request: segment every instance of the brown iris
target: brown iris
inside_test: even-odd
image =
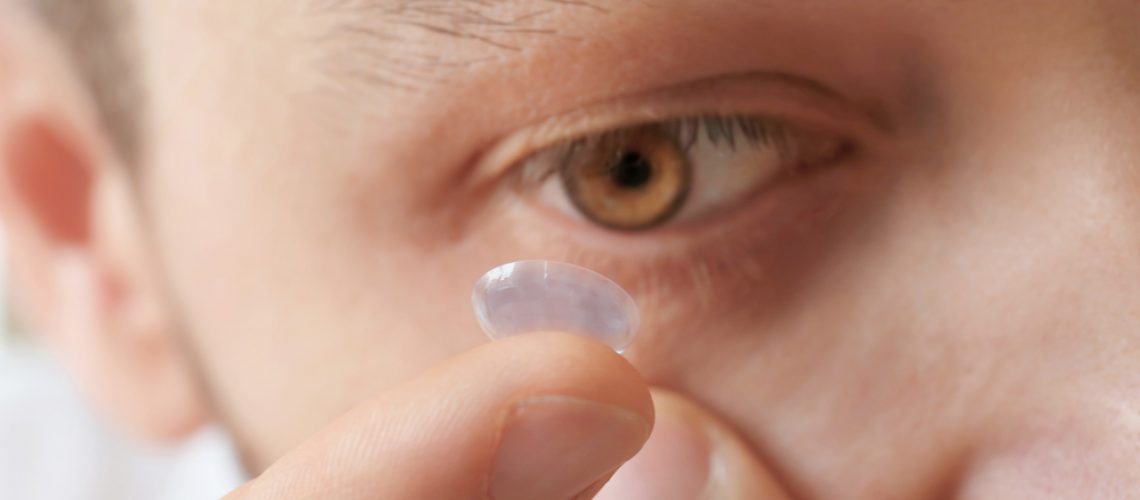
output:
[[[561,172],[562,180],[569,198],[580,212],[593,221],[604,226],[621,230],[644,230],[666,222],[682,207],[688,194],[691,181],[691,169],[685,153],[675,140],[657,126],[643,126],[608,135],[593,141],[580,143]]]

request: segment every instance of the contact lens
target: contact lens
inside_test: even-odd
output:
[[[630,344],[640,324],[640,315],[635,302],[627,292],[610,279],[594,271],[568,263],[538,260],[512,262],[492,269],[479,279],[474,288],[472,298],[476,315],[482,328],[489,337],[496,340],[520,334],[545,331],[559,331],[577,334],[597,340],[621,352]]]

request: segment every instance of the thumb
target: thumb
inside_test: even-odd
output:
[[[733,499],[766,500],[786,499],[791,498],[758,458],[735,432],[717,418],[688,400],[674,393],[655,388],[653,392],[656,420],[651,436],[638,455],[619,469],[594,500],[724,500]]]

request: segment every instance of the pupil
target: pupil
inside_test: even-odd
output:
[[[612,179],[619,187],[627,189],[634,189],[644,187],[651,180],[653,172],[653,167],[647,158],[636,152],[625,152],[620,157],[616,163],[610,169]]]

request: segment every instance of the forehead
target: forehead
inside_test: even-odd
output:
[[[1020,32],[1031,36],[1007,37],[1023,40],[1058,29],[1056,20],[1068,18],[1061,40],[1073,40],[1072,26],[1088,32],[1140,19],[1140,7],[1126,0],[1091,0],[1059,3],[1043,10],[1034,0],[987,2],[856,0],[842,2],[779,0],[676,0],[650,1],[608,0],[262,0],[245,2],[206,1],[202,2],[139,2],[141,15],[156,27],[149,34],[168,43],[173,33],[211,33],[210,39],[231,54],[238,45],[257,45],[291,51],[278,57],[302,57],[342,85],[357,81],[406,88],[444,81],[455,75],[465,76],[474,67],[492,67],[544,58],[571,64],[600,51],[610,58],[679,60],[687,53],[744,49],[794,57],[819,56],[819,51],[851,43],[893,37],[896,44],[935,40],[988,51],[985,40]],[[621,71],[629,66],[608,64],[609,73]],[[544,75],[532,73],[526,77],[540,80]]]

